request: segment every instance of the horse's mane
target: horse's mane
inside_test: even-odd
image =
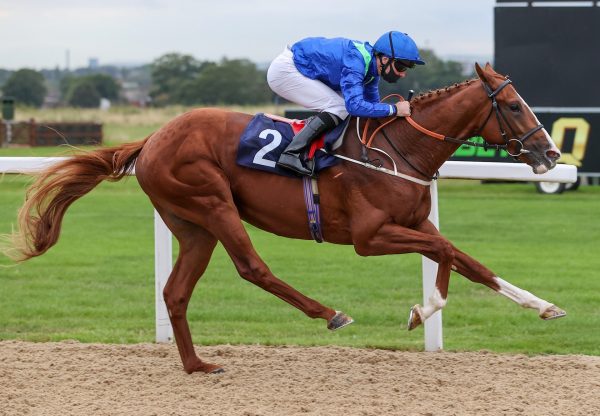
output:
[[[431,99],[437,98],[443,95],[452,93],[463,87],[468,86],[479,79],[469,79],[459,83],[433,90],[421,93],[417,96],[412,99],[411,102],[412,105],[417,105],[419,106],[427,104]]]

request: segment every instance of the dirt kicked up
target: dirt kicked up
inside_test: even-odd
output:
[[[9,415],[335,415],[585,415],[600,414],[600,357],[584,356],[546,356],[502,355],[485,352],[451,353],[423,353],[329,347],[309,347],[223,346],[196,347],[201,356],[214,363],[222,364],[227,372],[215,375],[197,374],[187,375],[182,369],[175,345],[136,344],[130,345],[83,344],[77,342],[39,343],[3,341],[0,345],[0,415]]]

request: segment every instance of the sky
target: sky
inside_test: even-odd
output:
[[[100,64],[136,64],[149,63],[168,52],[189,54],[200,60],[218,61],[222,58],[246,58],[258,63],[268,63],[287,45],[308,36],[343,37],[374,43],[379,36],[390,30],[399,30],[408,33],[421,48],[431,49],[439,56],[446,58],[460,56],[491,58],[493,54],[493,16],[494,0],[300,0],[294,1],[272,0],[0,0],[0,68],[8,69],[33,68],[65,68],[68,62],[70,69],[88,66],[89,58],[97,58]]]

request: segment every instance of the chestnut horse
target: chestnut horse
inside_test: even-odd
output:
[[[57,242],[64,213],[71,203],[90,191],[103,180],[119,180],[134,168],[140,185],[179,242],[179,256],[164,290],[164,296],[184,370],[188,373],[199,371],[210,373],[223,371],[220,366],[202,361],[195,353],[186,316],[188,303],[195,285],[206,269],[217,241],[222,243],[241,277],[282,299],[311,317],[326,319],[329,329],[337,329],[352,322],[351,318],[302,294],[275,276],[255,251],[241,220],[272,233],[289,238],[310,239],[301,180],[237,166],[235,158],[240,135],[253,116],[217,109],[197,109],[176,118],[142,141],[78,155],[43,171],[28,191],[28,197],[19,214],[19,232],[12,237],[19,261],[41,255]],[[415,127],[400,118],[394,119],[384,130],[387,142],[377,133],[377,146],[390,155],[394,162],[383,159],[384,167],[391,168],[395,164],[399,172],[417,181],[392,176],[345,161],[320,173],[322,235],[327,242],[354,246],[356,253],[362,256],[409,253],[419,253],[439,263],[435,292],[423,306],[415,305],[410,311],[409,330],[417,326],[446,304],[450,272],[454,270],[472,281],[483,284],[525,307],[535,309],[542,319],[551,319],[566,315],[561,309],[505,281],[442,237],[428,219],[431,203],[428,182],[462,142],[451,137],[466,138],[479,134],[491,145],[502,145],[521,161],[530,165],[535,173],[543,173],[554,167],[561,153],[507,78],[496,73],[488,64],[484,69],[475,65],[479,78],[416,97],[412,102]],[[336,152],[349,158],[360,159],[364,149],[357,137],[360,120],[353,118],[343,144]],[[443,133],[442,140],[430,137],[431,131]],[[368,156],[379,157],[372,150],[368,150]]]

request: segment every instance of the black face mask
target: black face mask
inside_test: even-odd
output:
[[[389,61],[385,64],[381,64],[381,76],[386,82],[391,83],[396,83],[400,78],[400,76],[396,74],[391,66],[391,60],[387,60]],[[387,71],[388,69],[389,67],[389,72]]]

